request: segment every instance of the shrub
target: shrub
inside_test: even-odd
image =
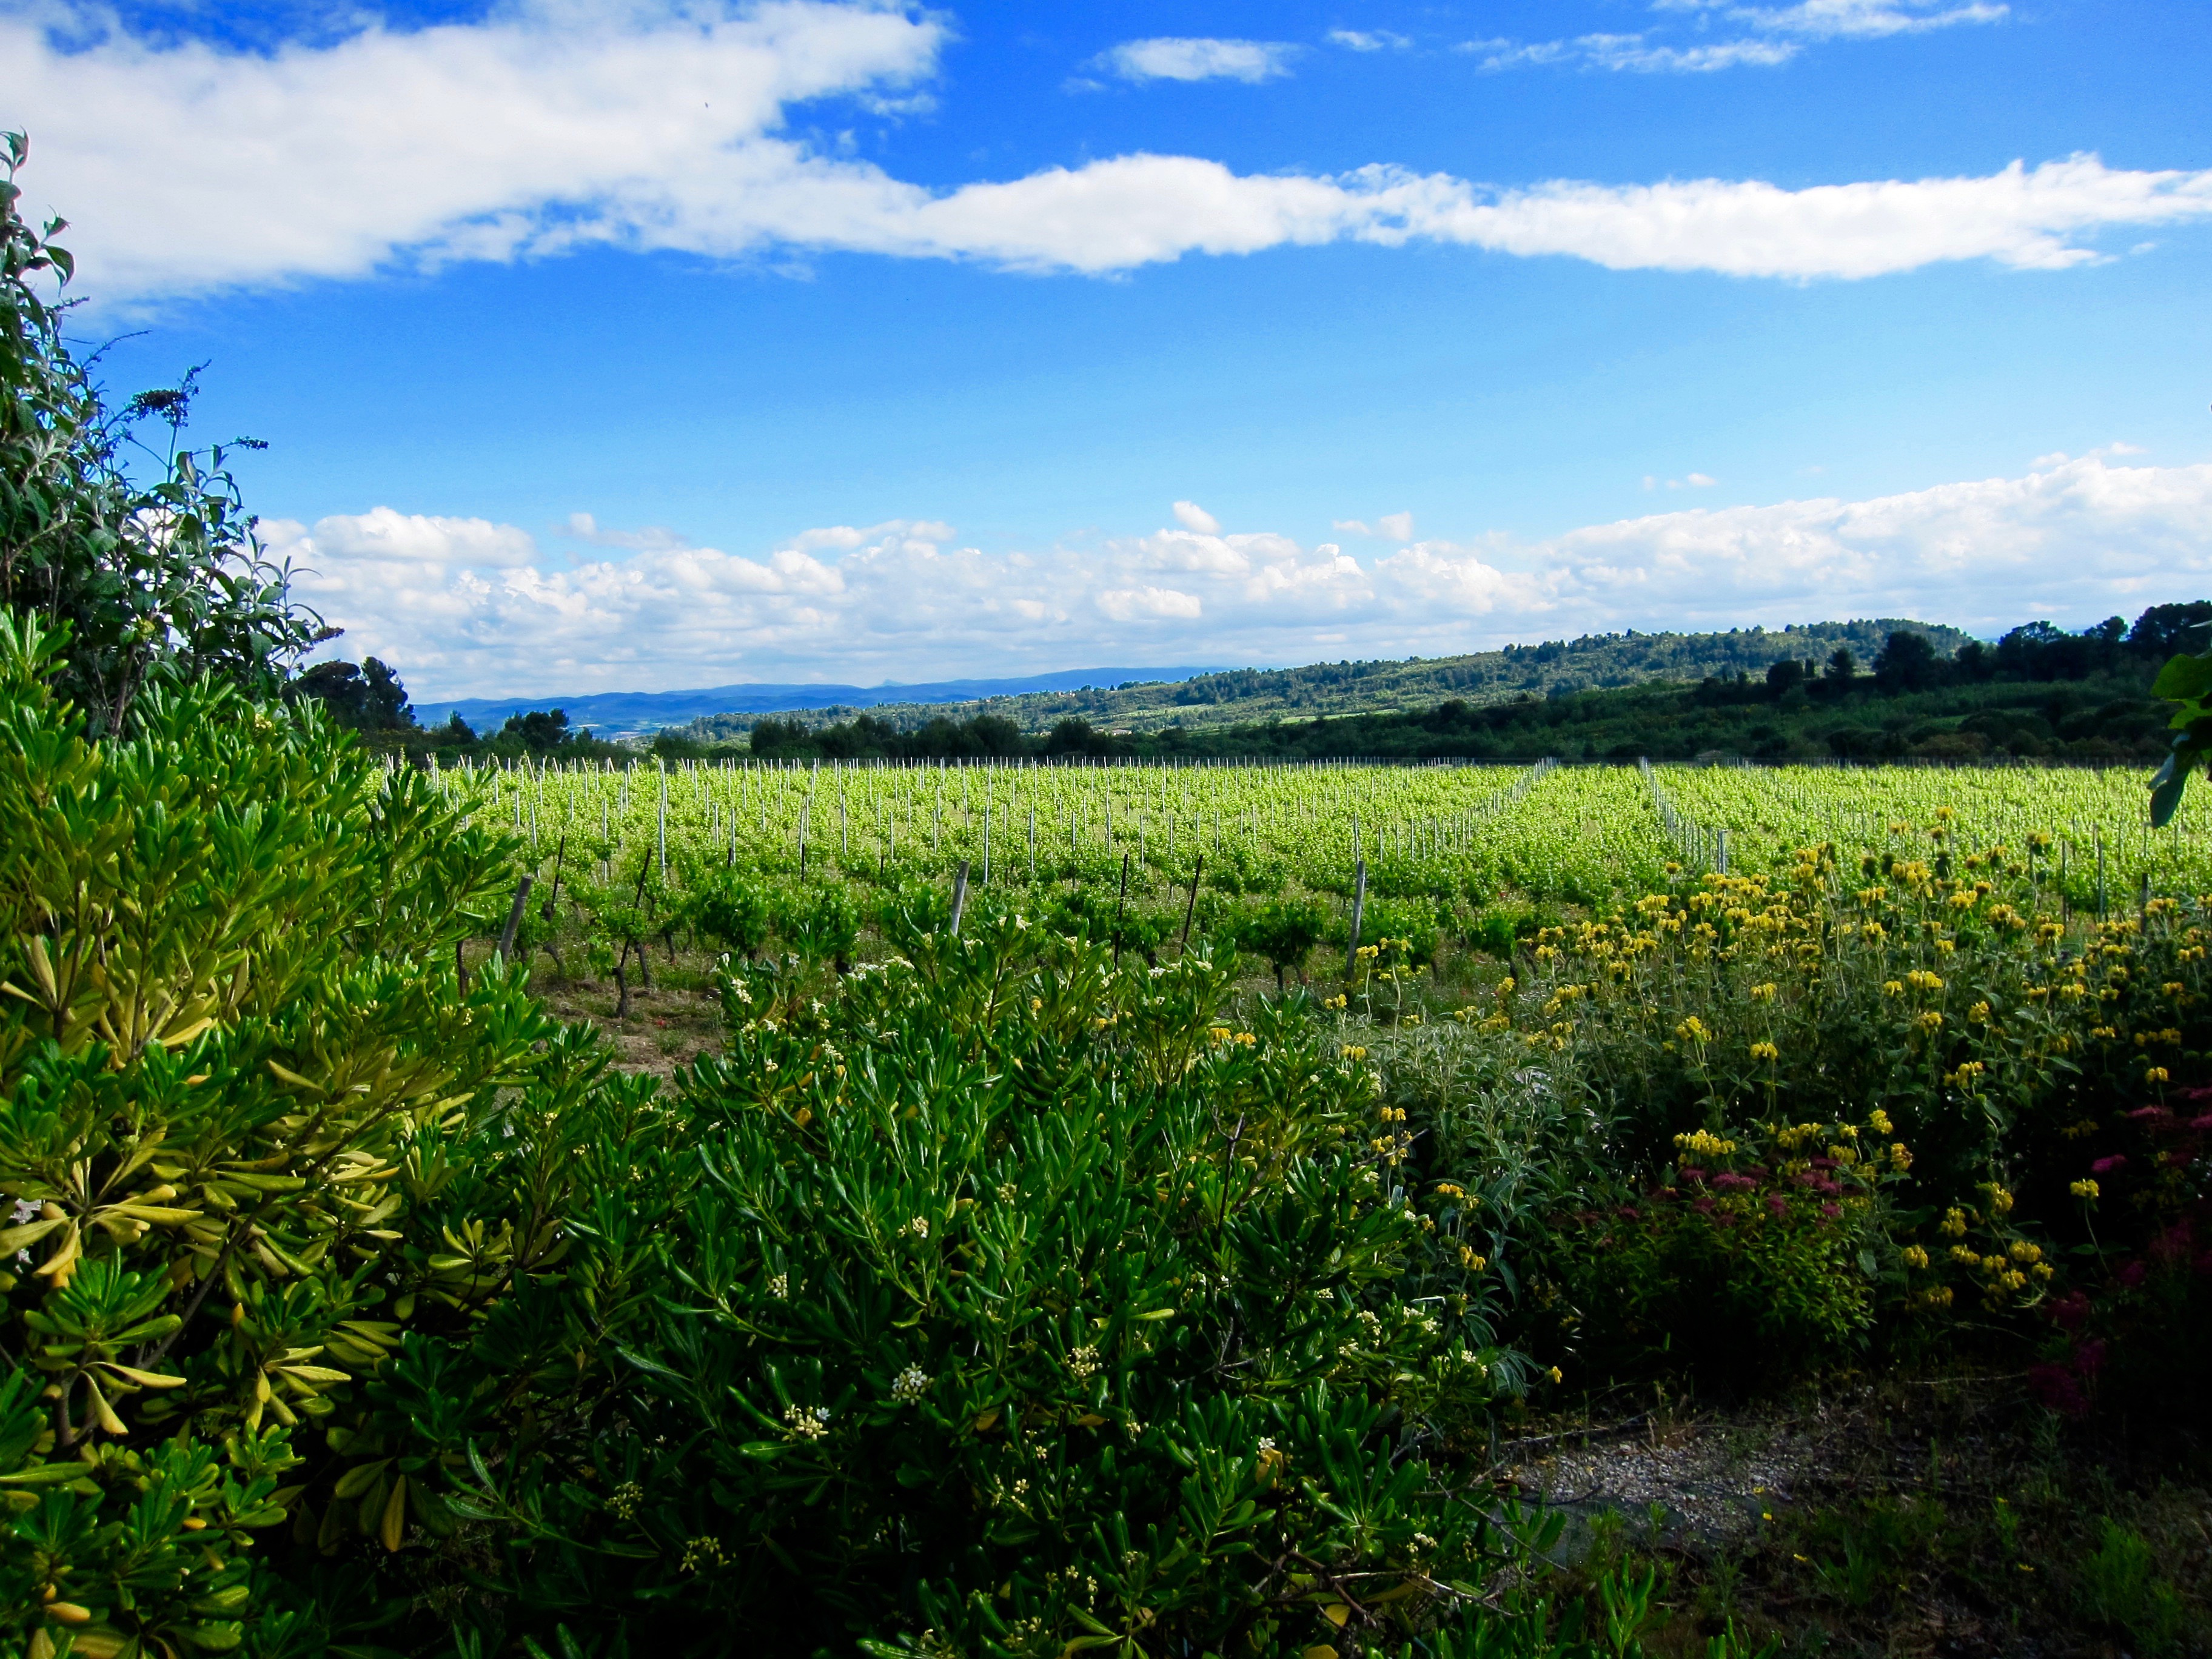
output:
[[[1442,1293],[1468,1275],[1399,1187],[1404,1140],[1377,1134],[1373,1076],[1307,1022],[1275,1015],[1242,1032],[1217,1012],[1228,976],[1200,952],[1159,970],[1115,970],[1103,947],[989,915],[961,937],[915,940],[910,962],[860,968],[830,998],[787,963],[734,970],[726,981],[730,1052],[691,1069],[672,1108],[683,1129],[648,1146],[621,1188],[644,1199],[597,1235],[597,1249],[665,1261],[672,1286],[629,1339],[622,1403],[562,1456],[488,1466],[471,1508],[526,1533],[514,1581],[537,1616],[658,1648],[678,1638],[799,1653],[861,1638],[871,1652],[1049,1654],[1133,1638],[1168,1650],[1297,1650],[1338,1632],[1409,1633],[1488,1571],[1505,1546],[1426,1460],[1438,1437],[1521,1387],[1518,1362],[1491,1344],[1478,1312]]]
[[[179,386],[141,394],[122,410],[106,409],[87,367],[74,359],[62,338],[63,308],[42,300],[37,283],[50,276],[65,283],[75,271],[72,258],[51,240],[65,227],[58,220],[40,229],[21,218],[15,177],[29,151],[22,134],[0,133],[0,605],[40,618],[48,631],[47,672],[97,731],[125,730],[137,697],[163,675],[212,674],[258,691],[273,692],[286,665],[331,631],[290,599],[287,573],[264,558],[228,465],[228,450],[181,450],[176,443],[196,388],[190,374]],[[135,428],[148,418],[169,428],[160,450],[137,442]],[[127,461],[133,448],[155,465],[152,483],[134,476]]]
[[[147,691],[130,742],[90,743],[46,684],[52,639],[0,612],[0,1189],[15,1202],[0,1249],[22,1263],[0,1273],[0,1332],[16,1364],[0,1392],[0,1633],[15,1651],[47,1652],[66,1633],[81,1653],[227,1649],[287,1620],[315,1630],[307,1566],[321,1554],[383,1554],[454,1532],[443,1482],[471,1437],[528,1445],[545,1382],[572,1409],[580,1344],[547,1305],[575,1238],[564,1230],[572,1181],[590,1177],[589,1152],[639,1092],[597,1084],[590,1045],[548,1021],[510,977],[492,970],[459,996],[453,946],[501,911],[510,844],[461,823],[426,778],[378,768],[314,720],[258,709],[216,683]]]

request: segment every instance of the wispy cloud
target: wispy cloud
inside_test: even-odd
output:
[[[1413,540],[1413,514],[1409,512],[1402,511],[1380,516],[1372,525],[1357,519],[1333,520],[1332,527],[1335,530],[1369,538],[1379,538],[1407,544]]]
[[[1301,49],[1290,43],[1212,38],[1157,37],[1121,43],[1093,58],[1091,66],[1133,82],[1164,80],[1188,82],[1215,79],[1256,82],[1290,75],[1291,61]]]
[[[1727,0],[1655,0],[1654,10],[1717,15],[1760,31],[1800,35],[1807,39],[1875,38],[1925,32],[1966,24],[1995,23],[2009,15],[2008,5],[1984,0],[1960,4],[1949,0],[1802,0],[1799,4],[1778,7],[1747,6]]]
[[[557,533],[593,546],[640,551],[665,551],[690,546],[689,539],[675,531],[658,526],[625,531],[600,526],[592,514],[579,512],[571,514],[557,528]]]
[[[1089,545],[994,554],[955,544],[950,526],[919,520],[809,531],[755,556],[684,547],[555,569],[523,531],[483,520],[374,512],[264,526],[273,549],[307,568],[301,592],[349,631],[331,650],[393,660],[420,696],[670,688],[750,678],[913,678],[1118,659],[1291,662],[1348,654],[1445,654],[1505,641],[1610,629],[1726,626],[1872,615],[1914,615],[1988,630],[2041,616],[2075,622],[2203,593],[2212,579],[2212,464],[2130,466],[2111,452],[2042,457],[2025,472],[1856,501],[1827,498],[1656,513],[1525,542],[1499,536],[1412,541],[1370,559],[1279,534],[1176,526]]]
[[[1717,19],[1745,32],[1736,38],[1717,41],[1654,40],[1649,32],[1601,33],[1530,42],[1484,39],[1462,42],[1457,50],[1480,57],[1482,69],[1492,72],[1558,64],[1604,70],[1650,73],[1705,73],[1739,66],[1774,67],[1792,61],[1809,43],[1844,39],[1871,39],[2002,21],[2010,14],[2007,5],[1986,0],[1961,4],[1945,0],[1803,0],[1796,5],[1766,7],[1745,5],[1728,0],[1654,0],[1653,11],[1691,15],[1701,30]]]
[[[1753,179],[1496,185],[1377,164],[1337,174],[1241,173],[1206,157],[1137,153],[940,190],[907,182],[866,161],[813,150],[783,130],[796,106],[826,98],[896,100],[933,74],[943,34],[929,16],[817,0],[790,0],[734,16],[637,11],[587,25],[528,9],[401,35],[371,27],[337,40],[257,54],[135,39],[115,27],[92,45],[66,48],[22,17],[0,20],[0,93],[39,139],[31,210],[66,205],[86,289],[104,301],[323,278],[358,278],[397,267],[549,258],[593,244],[727,259],[821,250],[975,261],[1014,270],[1104,274],[1184,258],[1346,241],[1453,244],[1511,255],[1571,257],[1610,266],[1802,279],[1871,276],[1946,260],[1986,258],[2021,269],[2059,269],[2098,259],[2098,236],[2212,217],[2212,171],[2118,171],[2087,155],[1982,176],[1841,183],[1791,191]],[[173,155],[191,155],[193,212],[174,212]],[[1605,52],[1630,55],[1647,49],[1608,35]]]
[[[1410,37],[1389,30],[1358,30],[1340,28],[1329,31],[1325,38],[1331,44],[1359,52],[1372,52],[1388,50],[1404,50],[1414,44]]]

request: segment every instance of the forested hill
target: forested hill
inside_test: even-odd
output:
[[[1869,663],[1894,630],[1923,634],[1940,657],[1949,658],[1969,637],[1950,626],[1886,618],[1698,634],[1607,634],[1438,659],[1325,663],[1295,668],[1231,670],[1179,680],[1133,682],[950,704],[895,704],[872,708],[872,718],[900,730],[915,730],[941,716],[962,720],[982,713],[1011,720],[1024,732],[1040,732],[1068,717],[1132,733],[1358,714],[1387,714],[1455,699],[1474,707],[1661,681],[1688,684],[1741,672],[1761,676],[1778,658],[1794,657],[1824,664],[1839,647]],[[726,741],[750,731],[760,715],[732,712],[696,720],[678,734],[696,742]],[[839,721],[855,712],[847,706],[801,717],[808,726]]]

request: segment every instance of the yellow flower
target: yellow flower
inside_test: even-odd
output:
[[[1760,984],[1751,988],[1750,994],[1754,1001],[1771,1001],[1777,994],[1778,987],[1772,981]]]
[[[2169,1079],[2170,1074],[2166,1067],[2154,1066],[2147,1070],[2145,1076],[2146,1083],[2151,1085],[2165,1085]]]
[[[1883,982],[1881,988],[1884,994],[1891,996],[1901,995],[1905,988],[1903,983],[1894,979]]]
[[[1702,1043],[1709,1040],[1711,1033],[1694,1014],[1680,1024],[1675,1027],[1675,1036],[1683,1041],[1692,1043]]]
[[[1701,1129],[1674,1136],[1674,1144],[1681,1151],[1709,1158],[1719,1158],[1733,1154],[1736,1149],[1736,1142],[1717,1137],[1707,1130]]]
[[[1876,1133],[1885,1135],[1893,1132],[1892,1121],[1882,1109],[1876,1108],[1869,1114],[1869,1123]]]
[[[1929,1259],[1924,1248],[1917,1245],[1905,1247],[1900,1256],[1907,1267],[1916,1269],[1926,1269],[1929,1264]]]
[[[1761,1041],[1752,1044],[1749,1050],[1751,1057],[1755,1060],[1774,1061],[1778,1060],[1778,1050],[1774,1043]]]
[[[1893,1144],[1889,1149],[1889,1158],[1892,1166],[1901,1173],[1910,1170],[1912,1161],[1912,1156],[1906,1146],[1900,1142]]]
[[[1986,1024],[1991,1019],[1991,1006],[1986,1000],[1976,1001],[1971,1007],[1968,1015],[1970,1021],[1980,1024]]]
[[[1563,1373],[1558,1366],[1554,1365],[1549,1369],[1547,1375],[1550,1380],[1555,1384],[1560,1383],[1563,1380]]]
[[[2071,1182],[2069,1191],[2076,1198],[2087,1200],[2094,1200],[2100,1197],[2099,1183],[2094,1179],[2082,1179]]]

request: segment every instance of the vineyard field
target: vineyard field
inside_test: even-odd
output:
[[[521,838],[541,879],[680,893],[733,866],[776,882],[837,880],[887,888],[948,884],[965,863],[970,891],[1009,896],[1067,890],[1141,907],[1196,891],[1212,902],[1302,893],[1331,898],[1341,912],[1362,867],[1370,896],[1468,908],[1511,902],[1609,908],[1686,872],[1780,871],[1806,846],[1829,844],[1841,869],[1882,858],[2003,855],[2057,908],[2094,913],[2212,888],[2212,851],[2200,802],[2154,832],[2139,769],[1713,767],[1541,763],[1532,766],[785,765],[736,763],[585,768],[530,765],[440,773],[441,782],[485,823]]]

